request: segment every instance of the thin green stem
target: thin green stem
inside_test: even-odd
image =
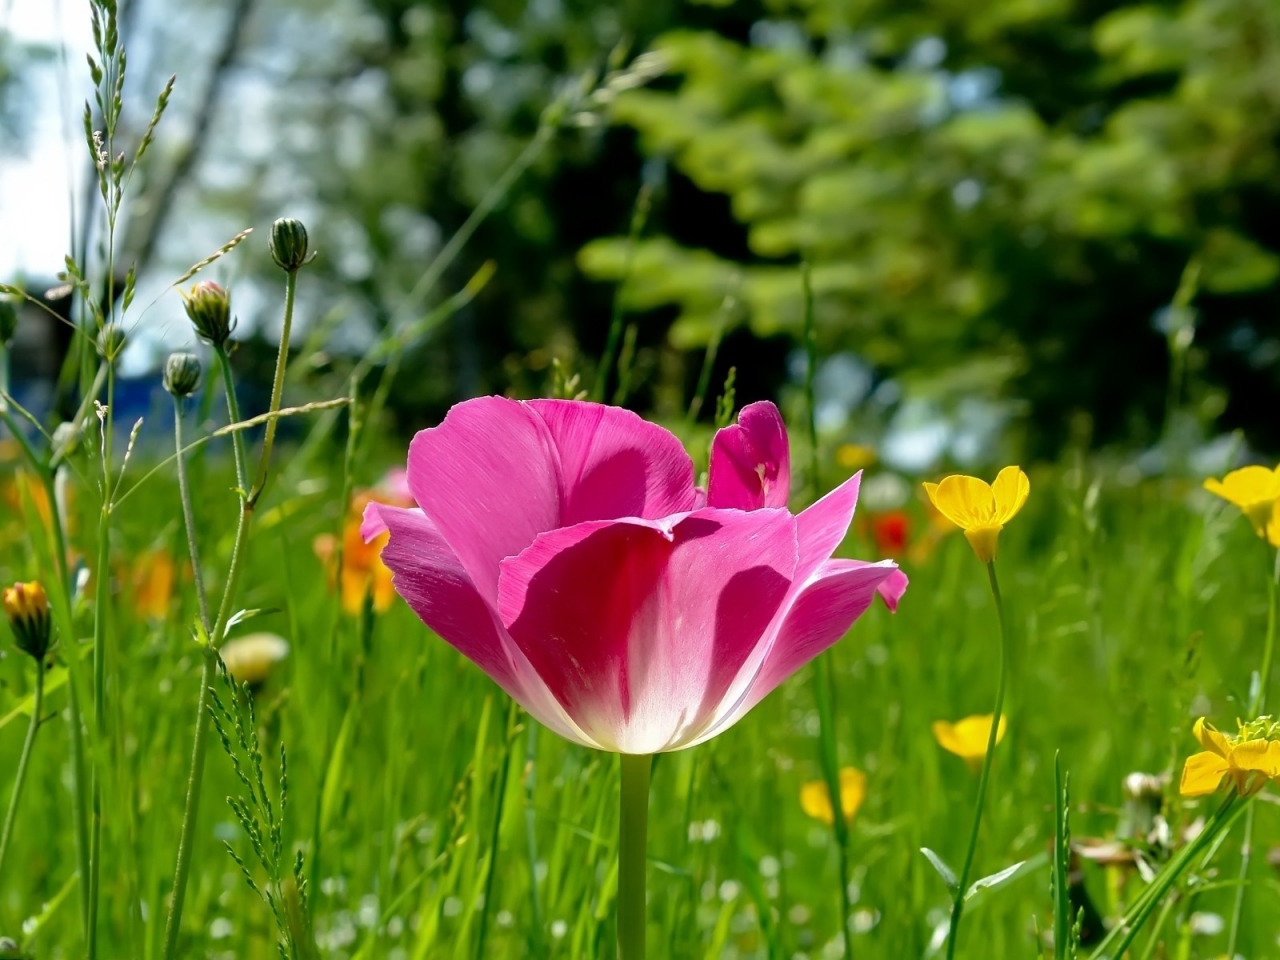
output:
[[[229,422],[234,424],[240,422],[239,408],[229,355],[224,345],[219,345],[214,348],[218,357],[225,391],[228,410]],[[242,432],[238,431],[233,434],[233,450],[238,486],[243,497],[247,492],[247,460]]]
[[[1126,914],[1111,930],[1091,955],[1090,960],[1102,960],[1106,958],[1121,958],[1170,888],[1202,850],[1209,846],[1222,830],[1228,828],[1233,820],[1233,809],[1239,797],[1232,792],[1199,834],[1179,852],[1135,901]]]
[[[35,740],[40,725],[43,705],[44,679],[44,665],[42,660],[37,663],[32,716],[18,765],[10,804],[3,825],[0,829],[0,877],[4,876],[4,865],[22,793]]]
[[[182,453],[183,448],[182,425],[182,401],[174,396],[174,426],[177,472],[182,510],[202,626],[208,636],[211,632],[212,628],[197,541],[197,537],[185,459]]]
[[[97,954],[101,870],[102,784],[105,759],[101,754],[106,747],[105,724],[106,650],[110,597],[109,552],[113,486],[112,482],[111,455],[114,439],[113,416],[115,378],[112,359],[107,357],[107,403],[101,412],[102,502],[98,528],[98,550],[95,571],[95,588],[93,651],[93,704],[97,754],[94,758],[90,819],[88,935],[87,953],[89,960],[96,960]]]
[[[816,360],[815,315],[810,266],[807,261],[802,261],[800,267],[803,301],[803,344],[806,354],[806,367],[804,384],[810,460],[809,478],[810,502],[817,501],[820,491],[818,438],[816,424],[816,407],[814,397],[814,381],[816,373]]]
[[[1247,717],[1250,721],[1263,713],[1266,707],[1273,668],[1276,635],[1277,613],[1277,595],[1280,591],[1280,548],[1275,553],[1272,576],[1268,586],[1268,618],[1261,666],[1258,677],[1258,682],[1250,703]],[[1242,920],[1251,859],[1254,822],[1254,811],[1251,805],[1246,813],[1237,888],[1235,894],[1229,930],[1227,956],[1234,958]]]
[[[652,756],[620,754],[621,771],[617,921],[618,960],[646,960],[646,905],[647,827],[650,777]]]
[[[163,957],[167,960],[177,957],[177,944],[183,907],[190,869],[195,828],[197,822],[206,748],[209,717],[209,692],[216,679],[217,656],[211,650],[206,653],[201,675],[201,686],[198,699],[196,727],[181,829],[170,912],[166,924]]]
[[[835,728],[835,682],[830,650],[815,659],[814,675],[815,695],[818,707],[821,761],[833,813],[832,828],[838,849],[840,878],[839,890],[840,928],[846,947],[845,956],[852,955],[848,926],[852,910],[849,894],[849,828],[843,810],[839,776],[837,743]]]
[[[997,692],[986,750],[981,768],[975,812],[968,845],[956,889],[947,944],[947,960],[953,960],[957,947],[958,933],[970,874],[976,849],[995,748],[997,743],[1007,685],[1007,676],[1009,656],[1009,644],[1002,601],[995,569],[994,561],[987,561],[987,569],[989,584],[998,617],[1000,637],[1000,660]]]
[[[189,771],[170,911],[166,924],[163,957],[167,960],[176,958],[181,919],[191,865],[195,831],[197,826],[209,719],[209,691],[216,679],[217,651],[224,638],[242,562],[252,509],[244,479],[248,474],[241,431],[233,433],[233,448],[241,502],[228,573],[216,619],[209,633],[209,644],[202,669],[191,762]],[[223,373],[229,419],[237,424],[240,419],[234,381],[225,347],[219,346],[217,350]],[[194,551],[194,529],[188,516],[188,530],[192,532],[190,542]],[[184,515],[189,510],[184,498]]]
[[[297,269],[287,272],[285,300],[282,327],[273,383],[269,411],[275,414],[280,408],[289,350],[296,291]],[[249,507],[255,505],[266,485],[278,421],[275,417],[268,421],[256,479],[248,498]]]
[[[512,699],[509,704],[503,757],[495,797],[495,808],[490,837],[490,849],[486,872],[484,898],[481,907],[475,953],[476,960],[484,960],[486,938],[499,850],[500,834],[514,743],[519,717],[519,705]]]

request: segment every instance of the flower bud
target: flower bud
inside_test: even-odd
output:
[[[7,347],[12,340],[16,332],[18,320],[17,312],[12,302],[5,300],[0,300],[0,347]]]
[[[201,366],[199,360],[194,354],[187,352],[175,352],[168,357],[164,368],[163,381],[164,388],[177,399],[183,399],[193,394],[199,385],[201,377]]]
[[[291,218],[282,218],[275,221],[272,226],[269,239],[269,246],[274,262],[284,270],[292,272],[301,267],[305,261],[308,250],[308,238],[306,229],[299,220]]]
[[[97,339],[97,352],[110,363],[115,360],[123,349],[125,344],[125,333],[119,325],[113,322],[103,326],[99,332]]]
[[[189,291],[182,291],[186,312],[199,336],[216,347],[224,346],[234,328],[230,312],[230,293],[212,281],[197,282]]]
[[[43,587],[37,582],[19,583],[3,591],[3,605],[19,649],[41,662],[49,649],[51,630],[49,603]]]

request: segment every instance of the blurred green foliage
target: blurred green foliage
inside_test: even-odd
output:
[[[1033,451],[1051,453],[1068,437],[1073,412],[1088,413],[1096,440],[1150,441],[1163,419],[1169,360],[1157,310],[1170,303],[1188,262],[1199,267],[1196,344],[1187,363],[1211,383],[1232,388],[1227,423],[1255,428],[1262,443],[1280,439],[1256,401],[1278,387],[1276,212],[1280,205],[1276,137],[1280,129],[1280,7],[1251,0],[1210,0],[1146,5],[1048,0],[1012,0],[976,6],[943,0],[896,3],[815,0],[771,4],[743,42],[706,30],[670,31],[657,42],[676,79],[665,89],[640,89],[619,95],[612,117],[638,131],[646,154],[667,159],[701,191],[726,196],[742,240],[703,229],[694,243],[675,230],[642,240],[629,263],[626,238],[603,239],[586,246],[579,260],[590,277],[625,283],[626,304],[633,310],[679,309],[669,337],[676,347],[697,348],[717,336],[725,293],[735,289],[744,309],[731,316],[760,337],[798,334],[802,316],[797,261],[812,262],[821,352],[850,349],[912,391],[945,403],[980,394],[1028,400]],[[1213,421],[1227,402],[1221,391],[1205,391],[1199,418]]]

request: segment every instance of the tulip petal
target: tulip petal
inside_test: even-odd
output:
[[[562,484],[562,510],[558,526],[569,526],[588,521],[632,517],[655,519],[695,509],[694,465],[682,443],[669,431],[623,408],[600,404],[562,400],[537,400],[526,403],[546,424],[559,455]]]
[[[900,600],[909,585],[909,580],[906,574],[897,568],[883,581],[877,587],[877,592],[890,612],[896,612]]]
[[[393,573],[395,588],[428,627],[475,664],[543,724],[569,740],[589,746],[597,746],[568,721],[503,630],[502,626],[435,525],[420,510],[398,508],[372,502],[366,509],[365,529],[388,529],[391,535],[381,557]]]
[[[550,433],[543,419],[522,403],[499,397],[481,397],[455,405],[439,426],[418,432],[411,443],[408,459],[408,482],[415,500],[432,521],[483,598],[492,603],[497,599],[498,563],[526,548],[539,533],[560,526],[560,489],[559,466]]]
[[[1027,500],[1030,490],[1029,479],[1019,466],[1007,466],[1000,471],[991,487],[995,503],[995,523],[1002,525],[1009,522],[1020,510]]]
[[[714,725],[698,738],[700,742],[722,732],[737,721],[792,674],[844,636],[871,603],[879,587],[897,569],[892,560],[875,563],[840,559],[827,561],[816,576],[798,595],[776,628],[777,633],[753,679],[738,702],[720,714]]]
[[[685,747],[718,708],[735,676],[760,641],[789,588],[796,564],[796,520],[784,510],[727,511],[710,509],[676,519],[673,525],[632,519],[590,523],[542,534],[527,551],[502,563],[498,607],[511,636],[570,717],[604,749],[626,753],[649,753]]]
[[[857,503],[862,473],[860,471],[796,516],[799,542],[799,561],[794,592],[798,592],[831,556],[847,535]]]
[[[751,510],[767,507],[786,508],[790,490],[789,440],[782,417],[773,402],[763,401],[747,405],[740,411],[737,422],[718,431],[712,443],[708,485],[708,502],[711,507]]]
[[[1223,778],[1228,772],[1228,765],[1224,758],[1213,752],[1206,751],[1194,755],[1188,758],[1184,766],[1179,789],[1182,796],[1202,796],[1214,793],[1220,788]]]

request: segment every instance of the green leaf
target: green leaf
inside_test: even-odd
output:
[[[955,891],[958,887],[959,883],[954,872],[937,853],[926,847],[921,847],[921,851],[941,877],[949,890]]]
[[[1023,860],[1004,869],[975,881],[965,893],[964,900],[967,902],[985,890],[996,888],[1013,878],[1028,861]]]

